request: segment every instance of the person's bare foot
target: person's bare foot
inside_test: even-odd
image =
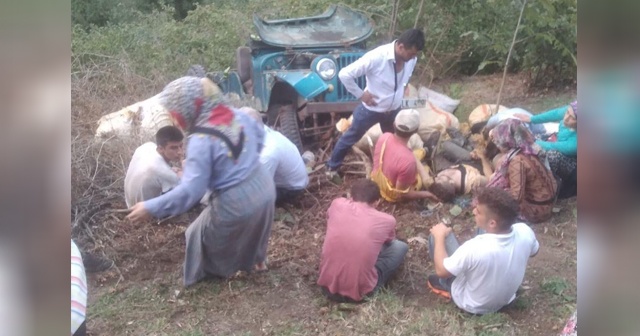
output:
[[[261,262],[255,265],[255,271],[259,273],[268,271],[268,266],[267,268],[266,260],[265,262]]]

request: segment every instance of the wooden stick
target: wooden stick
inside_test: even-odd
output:
[[[493,114],[497,112],[499,104],[501,103],[501,98],[504,85],[505,84],[508,66],[512,53],[516,40],[523,15],[526,6],[527,0],[524,0],[522,6],[516,27],[513,35],[513,39],[506,59],[504,67],[503,76],[498,95],[496,104],[492,113]]]
[[[424,2],[424,0],[421,0],[417,15],[416,16],[413,28],[417,28],[418,22],[420,17],[422,13]]]
[[[360,157],[363,164],[364,164],[366,173],[366,177],[370,176],[372,170],[372,166],[368,156],[361,150],[359,148],[355,147],[352,146],[352,149],[355,154]]]
[[[343,173],[347,174],[362,175],[367,176],[367,173],[366,172],[358,171],[346,171]]]

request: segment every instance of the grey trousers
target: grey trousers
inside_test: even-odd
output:
[[[374,292],[386,284],[397,270],[404,260],[405,256],[408,251],[408,246],[405,242],[395,239],[394,240],[384,245],[379,255],[375,265],[378,272],[378,281],[376,287],[374,288]]]

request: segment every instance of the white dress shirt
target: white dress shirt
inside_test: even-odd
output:
[[[296,146],[287,138],[282,134],[264,125],[265,133],[265,139],[264,146],[260,154],[260,162],[269,172],[274,179],[274,182],[277,188],[281,188],[289,190],[300,190],[307,187],[309,180],[305,164]]]
[[[377,112],[386,112],[400,108],[404,93],[404,88],[408,83],[417,62],[417,58],[415,57],[404,64],[403,70],[398,73],[395,72],[395,41],[378,47],[366,53],[362,57],[346,67],[340,70],[339,75],[340,80],[348,91],[357,98],[360,99],[364,92],[356,83],[356,79],[364,74],[366,78],[366,85],[365,90],[375,96],[376,106],[370,106],[362,102],[367,109]]]

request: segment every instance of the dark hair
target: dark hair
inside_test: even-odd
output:
[[[450,183],[434,183],[429,187],[429,191],[433,193],[440,201],[445,202],[450,202],[455,198],[456,194],[456,189],[454,185]]]
[[[410,48],[415,47],[417,51],[423,51],[425,44],[425,39],[424,34],[421,30],[413,28],[414,29],[409,29],[402,33],[398,39],[396,43],[403,44],[405,48]]]
[[[500,151],[496,144],[492,141],[488,141],[486,144],[485,151],[485,155],[489,160],[493,160],[500,152]]]
[[[471,126],[470,130],[472,134],[477,134],[486,129],[485,126],[487,125],[488,121],[481,121]],[[489,130],[487,128],[487,138],[488,136],[488,132]],[[484,136],[484,131],[483,134]]]
[[[182,131],[178,128],[174,126],[167,126],[160,128],[157,132],[155,136],[156,140],[156,145],[162,147],[166,146],[170,142],[181,142],[184,138]]]
[[[476,197],[477,203],[486,206],[491,213],[497,217],[496,220],[501,229],[506,229],[516,222],[519,211],[519,204],[510,193],[503,189],[492,187],[483,187],[476,190]]]
[[[407,139],[411,138],[412,135],[417,133],[417,130],[410,132],[405,131],[398,129],[398,128],[394,123],[394,134],[402,138]]]
[[[372,203],[378,201],[380,198],[380,189],[376,183],[368,179],[359,179],[352,184],[350,193],[353,200],[359,202]]]

